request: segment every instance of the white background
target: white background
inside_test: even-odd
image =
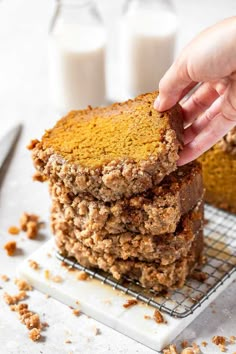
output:
[[[0,190],[0,274],[13,275],[17,266],[25,256],[42,244],[46,237],[36,241],[31,241],[18,238],[18,244],[21,250],[18,255],[12,258],[7,257],[1,246],[7,241],[14,238],[8,235],[6,231],[10,225],[17,224],[19,217],[23,211],[35,212],[42,216],[43,220],[48,221],[49,215],[49,200],[46,186],[32,182],[31,177],[33,170],[29,152],[24,148],[32,137],[40,137],[44,129],[52,126],[59,115],[52,109],[48,96],[47,48],[47,38],[48,26],[53,10],[54,2],[47,0],[1,0],[0,5],[0,137],[15,123],[20,121],[24,123],[24,130],[13,160]],[[155,352],[130,339],[100,324],[95,325],[101,329],[101,335],[95,337],[93,333],[93,325],[97,322],[84,316],[76,317],[71,314],[71,310],[52,299],[45,299],[44,295],[34,292],[29,300],[30,306],[33,310],[38,311],[42,318],[48,322],[50,326],[45,333],[45,341],[33,343],[28,339],[25,328],[16,318],[16,314],[9,311],[8,307],[3,302],[1,285],[13,292],[17,290],[10,283],[4,284],[0,279],[0,353],[67,353],[71,352],[76,353],[153,353]],[[193,324],[186,329],[175,342],[179,344],[183,338],[200,344],[203,339],[209,343],[212,335],[236,335],[236,329],[235,284],[232,284],[213,305],[206,310]],[[236,0],[174,0],[175,5],[180,21],[180,27],[177,48],[177,52],[200,30],[224,17],[236,15]],[[109,14],[109,23],[114,15],[119,10],[120,2],[116,0],[102,0],[98,2],[105,15]],[[217,348],[210,345],[201,351],[212,354],[217,352]],[[72,339],[72,344],[63,344],[66,338]],[[232,346],[227,353],[236,351]]]

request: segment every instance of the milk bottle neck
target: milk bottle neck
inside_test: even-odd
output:
[[[57,4],[50,28],[50,32],[52,32],[55,26],[59,23],[68,24],[95,25],[102,25],[102,21],[99,13],[97,10],[96,4],[94,0],[57,0]]]
[[[130,0],[128,4],[128,7],[127,11],[130,12],[135,12],[135,11],[140,9],[145,10],[151,10],[155,11],[161,10],[163,11],[174,12],[174,7],[172,1],[173,0]]]

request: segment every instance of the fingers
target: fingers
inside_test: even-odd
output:
[[[212,104],[219,96],[218,92],[216,91],[214,87],[212,87],[211,83],[204,83],[190,96],[188,100],[184,102],[182,106],[184,115],[184,122],[185,126],[186,126],[192,123],[198,116],[209,108]]]
[[[195,139],[198,134],[203,130],[218,113],[220,113],[223,100],[223,97],[219,97],[211,106],[208,110],[207,110],[191,125],[187,128],[185,129],[184,134],[184,143],[185,145],[190,143],[191,141]]]
[[[168,109],[175,105],[180,99],[196,85],[196,82],[193,82],[187,73],[187,68],[184,63],[180,65],[175,63],[174,63],[166,73],[160,82],[159,87],[159,95],[154,103],[154,108],[160,111],[163,111]]]
[[[186,140],[190,141],[184,148],[180,155],[180,158],[178,162],[179,166],[183,165],[193,160],[199,156],[206,151],[222,138],[228,131],[236,125],[236,74],[235,77],[232,76],[230,83],[223,96],[217,99],[212,108],[211,115],[206,115],[201,124],[201,118],[197,126],[197,120],[195,127],[196,131],[194,132],[192,129],[193,136],[186,136]],[[214,117],[214,112],[216,114]]]
[[[183,148],[185,149],[180,153],[180,158],[178,162],[179,166],[183,165],[199,157],[203,153],[213,146],[217,142],[232,128],[236,125],[236,121],[230,120],[225,117],[222,113],[218,113],[211,121],[205,129],[203,129],[197,137]]]

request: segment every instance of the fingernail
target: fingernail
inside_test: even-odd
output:
[[[158,109],[160,105],[160,100],[159,96],[158,96],[155,101],[154,104],[154,108],[158,110]]]

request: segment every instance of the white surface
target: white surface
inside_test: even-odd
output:
[[[220,287],[192,315],[182,319],[175,318],[164,314],[165,324],[157,324],[153,319],[154,308],[141,302],[131,308],[125,309],[123,306],[131,297],[124,294],[120,291],[114,290],[111,286],[103,284],[96,279],[89,278],[85,281],[77,280],[78,270],[71,272],[56,258],[55,251],[54,240],[50,240],[41,247],[20,265],[18,271],[19,277],[25,279],[36,289],[60,301],[65,304],[74,308],[78,308],[85,314],[136,340],[152,349],[160,351],[172,342],[178,334],[200,314],[236,277],[236,272]],[[50,271],[50,276],[60,276],[63,282],[56,283],[49,279],[45,279],[45,271]],[[36,271],[29,266],[29,260],[34,260],[40,265],[40,269]],[[151,316],[149,320],[145,319],[145,315]]]
[[[52,126],[58,116],[51,108],[48,100],[47,49],[47,29],[53,6],[53,1],[45,0],[2,0],[0,4],[0,136],[17,121],[23,121],[25,125],[23,133],[15,155],[0,191],[0,273],[8,274],[13,279],[17,268],[24,258],[39,247],[48,237],[43,235],[36,241],[26,239],[24,235],[20,236],[9,236],[6,231],[10,225],[16,224],[22,212],[26,211],[38,213],[44,221],[49,219],[49,200],[46,186],[32,182],[31,177],[33,170],[28,151],[24,148],[32,137],[40,137],[44,129]],[[82,354],[105,353],[124,354],[129,353],[150,354],[155,352],[127,337],[85,316],[76,317],[71,314],[71,309],[52,299],[45,299],[44,295],[36,291],[31,293],[28,301],[30,308],[38,312],[43,319],[48,322],[50,327],[44,332],[45,340],[38,343],[33,343],[29,341],[25,327],[19,322],[15,313],[11,312],[2,299],[3,290],[0,288],[0,332],[1,354],[55,354],[62,354],[71,352]],[[234,282],[215,302],[213,306],[208,307],[175,341],[179,346],[183,339],[200,343],[204,340],[210,343],[212,335],[236,335],[236,313],[235,298],[236,286]],[[223,17],[230,16],[236,13],[236,0],[201,0],[197,1],[189,0],[175,0],[181,24],[177,51],[198,31]],[[4,243],[11,239],[17,239],[18,245],[21,250],[14,258],[7,257],[2,247]],[[219,352],[214,345],[209,344],[206,348],[202,348],[203,353],[215,354]],[[15,293],[17,288],[11,283],[3,283],[0,279],[0,285],[10,292]],[[101,329],[101,335],[94,337],[93,330],[94,324]],[[100,5],[111,4],[111,0],[101,0]],[[114,14],[119,4],[112,1]],[[72,339],[72,344],[64,344],[66,338]],[[233,353],[236,349],[230,346],[228,352]]]

